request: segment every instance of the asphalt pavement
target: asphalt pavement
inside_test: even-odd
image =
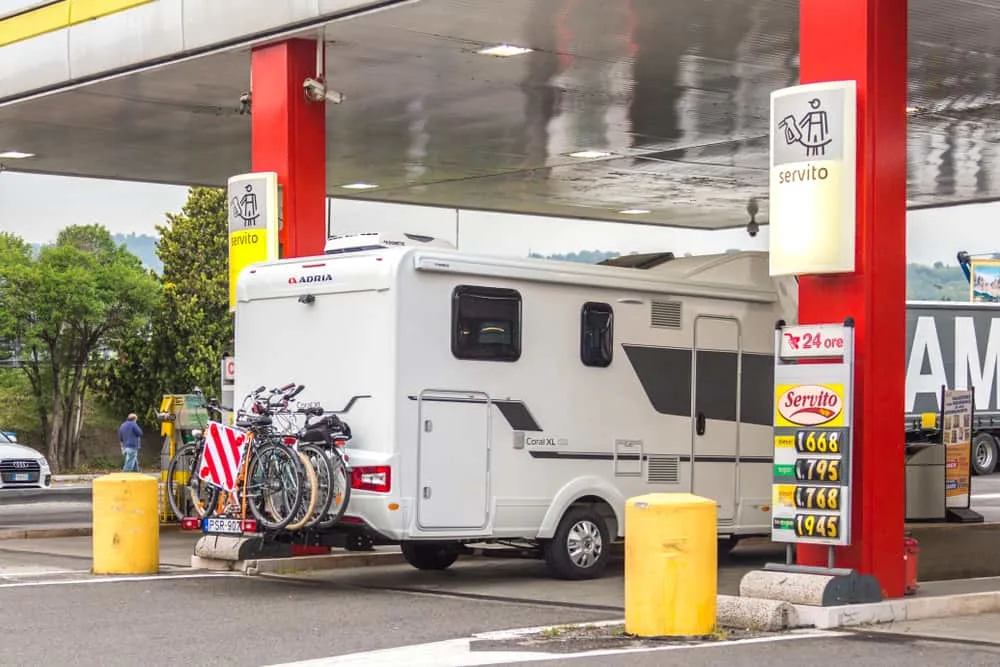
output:
[[[368,665],[417,664],[370,652],[405,647],[408,653],[429,642],[457,641],[479,633],[515,628],[622,619],[622,562],[613,563],[607,578],[581,582],[551,580],[541,562],[517,559],[463,559],[444,572],[419,572],[405,565],[253,577],[192,571],[188,566],[195,535],[166,530],[161,535],[161,574],[147,577],[104,577],[92,575],[89,537],[0,540],[0,624],[7,637],[46,638],[52,641],[5,642],[2,665],[179,665],[191,664],[276,665],[315,661],[314,665],[364,664]],[[626,665],[728,665],[790,664],[906,666],[929,664],[1000,665],[1000,647],[993,645],[992,623],[978,633],[946,629],[950,641],[922,636],[912,628],[885,628],[847,633],[812,633],[736,643],[720,642],[648,652],[617,653],[579,658],[555,655],[545,661],[479,651],[473,660],[419,664]],[[68,490],[0,492],[0,526],[90,524],[89,486]],[[720,559],[719,593],[735,593],[743,573],[781,555],[764,540],[741,544],[730,556]],[[991,521],[1000,521],[1000,475],[973,479],[974,505]]]
[[[762,665],[800,665],[842,667],[911,667],[937,665],[949,665],[965,667],[992,667],[1000,663],[1000,647],[884,636],[872,633],[820,633],[797,639],[729,644],[722,642],[693,647],[642,653],[626,653],[585,658],[507,663],[524,667],[603,667],[614,665],[633,667],[719,667],[758,667]]]
[[[168,575],[150,579],[118,582],[93,578],[82,583],[0,584],[0,624],[7,638],[32,638],[36,640],[4,642],[3,665],[90,665],[106,667],[208,664],[249,666],[274,664],[466,636],[475,632],[524,626],[600,620],[608,617],[606,613],[540,606],[419,596],[340,585],[320,587],[299,583],[233,575],[202,575],[195,578],[173,578],[180,575]]]

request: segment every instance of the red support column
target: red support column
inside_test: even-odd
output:
[[[901,597],[904,592],[904,451],[903,428],[905,373],[906,218],[907,0],[800,0],[800,83],[856,79],[858,87],[858,125],[856,274],[802,277],[799,284],[799,317],[801,323],[839,322],[850,315],[856,321],[856,347],[853,526],[851,547],[837,548],[836,563],[877,577],[885,597]],[[826,565],[826,547],[803,546],[798,549],[798,563],[808,565]]]
[[[304,79],[317,75],[317,44],[314,40],[294,39],[282,43],[255,48],[252,53],[251,66],[252,171],[277,171],[279,183],[283,190],[283,227],[279,234],[280,254],[283,258],[322,254],[327,234],[325,215],[326,177],[326,101],[312,102],[306,99],[303,88]]]

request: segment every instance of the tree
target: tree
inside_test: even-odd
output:
[[[118,348],[142,326],[156,305],[159,290],[155,280],[126,248],[116,245],[107,229],[99,225],[69,226],[60,233],[54,245],[41,248],[36,258],[31,256],[26,244],[15,236],[5,235],[0,241],[0,309],[5,314],[0,320],[0,335],[18,342],[19,365],[28,380],[34,405],[46,443],[48,459],[55,470],[79,464],[79,439],[84,399],[108,350]]]
[[[147,328],[136,338],[124,341],[115,363],[110,365],[102,382],[105,397],[114,408],[121,412],[134,410],[153,418],[163,394],[188,393],[197,385],[208,395],[217,394],[221,379],[219,366],[222,353],[232,349],[233,323],[229,310],[228,273],[228,227],[226,194],[224,190],[209,188],[191,188],[181,214],[167,214],[167,225],[158,226],[157,254],[162,263],[160,278],[162,299]]]

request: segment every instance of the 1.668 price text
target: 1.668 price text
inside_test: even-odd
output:
[[[811,431],[802,430],[797,432],[795,438],[795,448],[798,453],[821,454],[837,454],[841,452],[841,442],[842,432],[825,430]]]

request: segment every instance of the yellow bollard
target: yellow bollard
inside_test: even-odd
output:
[[[717,590],[717,509],[715,501],[685,493],[655,493],[628,499],[625,512],[625,629],[627,633],[643,637],[684,636],[701,636],[711,634],[716,624]]]
[[[156,574],[159,568],[159,515],[158,508],[159,484],[155,477],[138,473],[113,473],[94,479],[92,492],[93,564],[92,570],[94,574]]]

